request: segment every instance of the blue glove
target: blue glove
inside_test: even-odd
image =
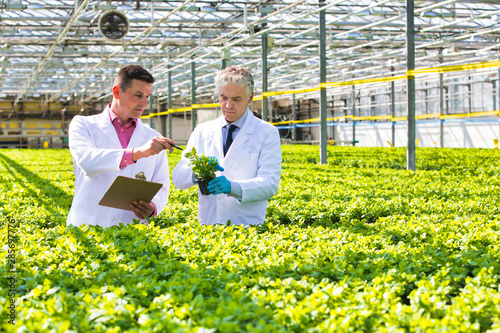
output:
[[[227,180],[225,176],[219,176],[209,182],[208,185],[207,190],[208,188],[209,192],[215,195],[223,193],[228,194],[230,193],[231,188],[231,184],[229,180]]]
[[[210,161],[209,159],[209,164],[216,164],[215,167],[217,171],[224,171],[224,170],[218,163],[218,162],[217,158],[213,157],[209,157]],[[201,161],[201,158],[200,159]]]

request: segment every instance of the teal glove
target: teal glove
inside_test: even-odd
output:
[[[227,180],[225,176],[219,176],[209,182],[207,188],[209,192],[215,195],[223,193],[228,194],[230,193],[231,188],[231,184],[229,180]]]
[[[215,167],[217,171],[224,171],[224,170],[218,163],[218,162],[217,158],[213,157],[209,157],[210,161],[209,159],[209,164],[216,164]],[[201,162],[201,157],[200,160]]]

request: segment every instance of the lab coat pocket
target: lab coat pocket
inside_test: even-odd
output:
[[[256,160],[258,156],[258,153],[240,153],[241,159],[242,161],[251,162]]]
[[[238,168],[239,172],[239,179],[247,179],[255,177],[257,168],[258,157],[258,153],[242,153],[238,154],[238,163],[240,167]]]

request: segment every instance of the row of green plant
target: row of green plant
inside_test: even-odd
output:
[[[197,189],[181,191],[172,186],[169,207],[149,226],[133,225],[103,229],[91,226],[66,227],[65,220],[73,194],[73,176],[71,158],[67,150],[0,150],[0,216],[4,231],[8,220],[15,221],[17,230],[17,326],[7,323],[8,280],[0,280],[0,330],[11,332],[409,332],[500,332],[500,240],[498,151],[489,150],[417,149],[417,172],[405,171],[406,157],[404,149],[328,147],[328,165],[319,165],[318,147],[309,146],[283,146],[283,169],[279,192],[269,203],[267,222],[257,227],[203,226],[197,222]],[[8,276],[6,232],[2,232],[0,276]],[[180,157],[177,152],[169,155],[171,170]]]

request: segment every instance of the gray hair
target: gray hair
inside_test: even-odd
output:
[[[254,83],[253,78],[250,72],[245,68],[241,66],[233,65],[222,70],[216,75],[215,80],[215,85],[218,92],[221,88],[229,85],[234,84],[245,88],[246,97],[249,98],[252,94],[254,90]]]

